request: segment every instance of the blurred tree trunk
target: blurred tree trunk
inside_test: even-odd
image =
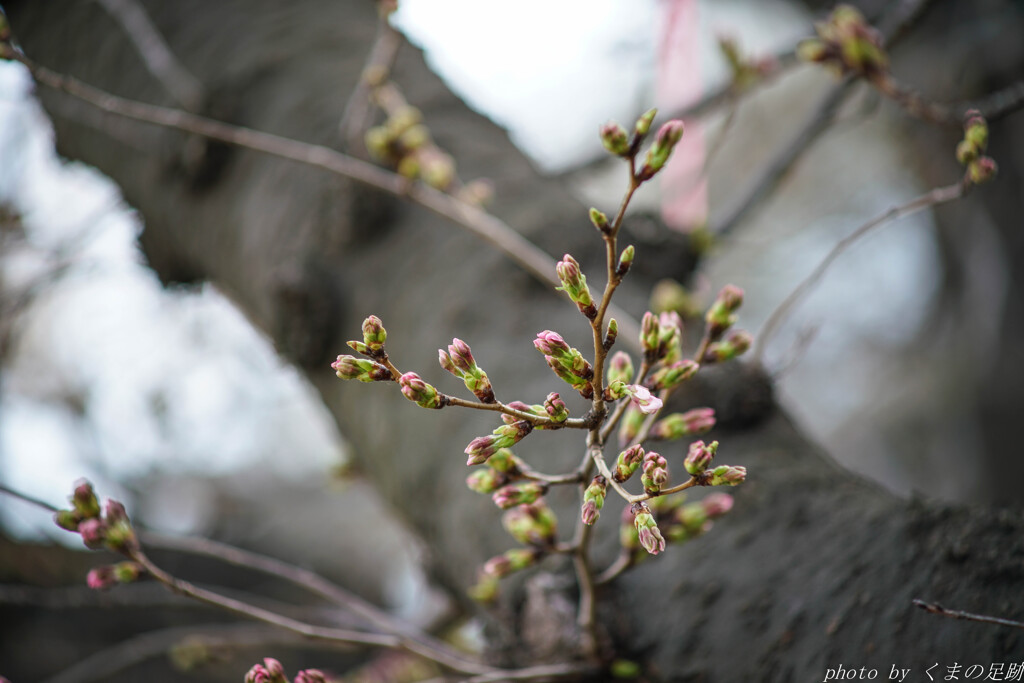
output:
[[[384,319],[393,361],[454,393],[457,387],[436,365],[436,349],[456,336],[468,341],[503,399],[537,401],[558,386],[530,343],[537,331],[554,328],[585,349],[589,332],[575,310],[484,245],[426,210],[318,171],[243,150],[201,145],[186,136],[106,116],[51,91],[39,95],[55,121],[60,153],[93,164],[116,180],[146,221],[142,242],[151,266],[168,283],[209,280],[228,293],[289,359],[304,369],[352,443],[360,465],[384,495],[430,543],[438,579],[457,592],[473,581],[480,562],[512,545],[490,500],[465,490],[464,444],[493,428],[493,419],[472,411],[419,409],[387,385],[353,385],[337,381],[328,365],[370,312]],[[950,606],[1012,617],[1024,588],[1024,517],[1018,512],[957,509],[900,500],[834,466],[775,408],[764,408],[765,382],[749,371],[708,389],[724,416],[721,458],[751,468],[750,482],[737,491],[737,509],[707,537],[642,565],[602,592],[601,621],[621,653],[644,661],[653,679],[684,681],[821,681],[828,667],[876,667],[884,678],[893,666],[913,668],[917,679],[929,665],[1020,660],[1024,645],[1014,631],[930,617],[911,606],[911,598],[934,599]],[[177,55],[205,87],[204,113],[255,129],[335,147],[338,120],[370,46],[376,12],[371,2],[182,2],[145,4]],[[563,188],[537,175],[496,126],[465,108],[425,66],[418,51],[405,47],[394,77],[424,114],[437,142],[457,158],[461,178],[491,177],[498,186],[494,212],[554,255],[569,251],[592,269],[602,256],[585,211]],[[33,60],[119,94],[155,103],[172,104],[115,23],[96,4],[70,0],[6,3],[16,36]],[[539,469],[557,471],[575,466],[582,452],[575,434],[531,435],[518,451]],[[524,662],[537,656],[515,643],[536,621],[507,621],[493,632],[506,657]],[[638,269],[619,301],[638,314],[655,274]],[[611,558],[617,511],[613,504],[600,527],[602,557]],[[568,491],[554,497],[567,530],[577,514]],[[577,400],[569,408],[579,415],[586,407]]]

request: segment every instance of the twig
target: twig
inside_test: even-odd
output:
[[[360,141],[360,137],[366,130],[371,112],[370,96],[373,86],[372,81],[378,81],[386,77],[393,65],[402,42],[399,33],[390,25],[389,14],[381,8],[376,37],[358,81],[345,106],[339,125],[339,130],[347,150],[351,150],[356,148]]]
[[[220,625],[194,625],[154,630],[119,642],[115,645],[97,652],[45,680],[44,683],[86,683],[107,680],[114,675],[150,659],[166,655],[178,643],[186,640],[207,647],[253,646],[297,641],[297,638],[263,625],[233,623]]]
[[[161,35],[137,0],[96,0],[123,28],[129,39],[134,44],[146,67],[182,109],[193,112],[198,111],[203,99],[203,88],[199,81],[178,61]]]
[[[881,94],[895,102],[909,115],[934,124],[946,126],[959,126],[963,124],[964,114],[971,109],[978,110],[983,117],[990,121],[994,121],[1014,112],[1024,106],[1024,81],[1017,81],[1002,89],[991,93],[976,101],[949,105],[929,101],[917,92],[899,83],[890,74],[884,73],[869,81]]]
[[[122,98],[36,64],[19,51],[11,57],[26,66],[38,83],[66,93],[109,113],[139,121],[198,135],[281,158],[316,167],[411,200],[461,226],[493,246],[545,285],[555,287],[560,284],[555,275],[555,261],[499,218],[424,184],[411,184],[400,176],[322,145],[315,145],[198,116],[181,110],[162,107]],[[621,333],[634,348],[638,348],[639,323],[621,308],[611,304],[607,309],[618,321]]]
[[[780,150],[753,184],[747,194],[737,203],[736,208],[711,230],[712,234],[723,236],[732,232],[760,202],[769,196],[784,176],[796,162],[830,126],[835,114],[851,90],[854,80],[848,77],[840,85],[832,86],[804,125],[787,145]],[[901,39],[924,12],[933,0],[903,0],[896,8],[880,21],[883,43],[887,48]]]
[[[1024,629],[1024,622],[989,616],[970,613],[962,611],[947,609],[935,603],[928,603],[918,599],[913,599],[913,604],[931,614],[958,619],[988,623],[1016,628]]]
[[[632,557],[632,553],[628,550],[622,549],[613,564],[595,578],[595,586],[603,586],[612,581],[633,565]]]
[[[848,248],[867,233],[889,222],[915,213],[924,209],[948,202],[962,197],[968,186],[962,181],[952,185],[934,189],[903,204],[892,208],[857,228],[851,234],[839,241],[819,264],[769,316],[759,332],[755,337],[756,341],[752,356],[757,363],[763,363],[763,355],[768,341],[789,312],[821,278],[833,262]]]
[[[53,513],[57,512],[60,509],[40,499],[38,499],[10,488],[0,483],[0,492],[25,502]]]
[[[548,429],[572,428],[581,429],[589,429],[589,422],[582,418],[569,418],[562,422],[555,422],[552,418],[537,415],[519,410],[502,403],[498,402],[488,404],[476,401],[470,401],[445,394],[448,405],[456,406],[480,410],[498,412],[527,421],[535,425],[541,425]]]
[[[841,84],[831,87],[804,124],[786,146],[781,148],[756,179],[748,191],[729,214],[710,230],[718,237],[727,235],[740,225],[750,212],[772,193],[792,166],[830,126],[834,116],[850,91],[854,81],[849,78]]]

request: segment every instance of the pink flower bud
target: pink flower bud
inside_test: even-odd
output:
[[[456,367],[465,372],[473,372],[476,368],[476,363],[468,344],[458,338],[454,338],[452,344],[448,348],[452,361]]]
[[[723,465],[715,468],[708,479],[708,485],[715,486],[724,485],[735,486],[743,482],[746,477],[746,468],[741,466],[731,466]]]
[[[294,683],[327,683],[327,679],[325,675],[322,671],[315,669],[309,669],[298,672],[294,680]]]
[[[113,567],[109,566],[101,566],[92,569],[88,572],[86,582],[89,588],[95,590],[107,590],[118,583]]]
[[[644,502],[633,504],[634,525],[638,533],[640,545],[650,554],[656,555],[665,549],[665,541],[649,508]]]
[[[79,524],[78,530],[86,547],[93,549],[98,549],[102,546],[106,537],[107,526],[102,520],[95,518],[91,518],[83,521]]]
[[[718,442],[714,441],[709,445],[705,445],[704,441],[696,441],[690,445],[687,456],[684,462],[684,466],[688,473],[695,476],[703,473],[710,465],[718,448]]]
[[[547,356],[560,357],[570,352],[570,347],[558,333],[548,330],[544,330],[538,334],[534,342],[535,347],[542,353]]]
[[[732,508],[734,504],[734,500],[731,495],[724,493],[712,493],[700,501],[708,518],[713,519],[727,514]]]
[[[519,505],[534,503],[547,491],[547,486],[540,482],[530,481],[506,485],[494,493],[492,499],[499,508],[506,509]]]
[[[95,494],[91,483],[85,480],[81,480],[76,483],[73,495],[71,501],[80,518],[85,519],[92,518],[100,516],[100,505],[98,499]]]
[[[399,379],[402,394],[410,400],[425,408],[436,409],[443,407],[444,403],[441,396],[433,386],[425,382],[414,372],[404,373]]]
[[[638,444],[620,453],[616,461],[613,477],[617,482],[623,482],[629,479],[639,468],[645,456],[644,449]]]
[[[611,153],[618,156],[627,156],[630,151],[630,146],[627,132],[618,124],[613,122],[609,122],[600,127],[599,133],[603,146]]]

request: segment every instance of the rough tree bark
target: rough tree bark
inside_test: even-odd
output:
[[[167,283],[210,280],[230,295],[317,386],[370,478],[432,546],[438,578],[455,590],[469,585],[480,562],[510,545],[489,499],[466,492],[463,447],[473,437],[491,430],[493,420],[473,411],[417,409],[389,386],[340,383],[327,366],[370,312],[384,319],[393,360],[454,392],[436,365],[436,349],[455,336],[468,340],[502,398],[536,400],[559,387],[529,342],[537,331],[553,327],[584,348],[588,330],[566,302],[546,291],[498,254],[426,210],[323,173],[247,151],[202,144],[183,135],[103,115],[45,89],[39,93],[55,122],[60,153],[93,164],[116,180],[146,221],[142,242],[151,265]],[[912,668],[919,681],[927,665],[1024,660],[1024,641],[1011,629],[932,618],[910,605],[916,596],[973,611],[1018,617],[1024,582],[1024,516],[1020,512],[950,508],[923,501],[902,501],[832,465],[769,400],[765,380],[750,371],[708,389],[726,418],[718,436],[730,463],[747,465],[752,476],[737,493],[737,509],[708,536],[638,567],[602,592],[601,623],[620,652],[645,662],[653,679],[682,681],[822,681],[828,666],[876,667],[884,679],[893,665]],[[374,7],[368,2],[183,1],[145,4],[175,52],[205,88],[204,112],[235,123],[311,142],[336,145],[339,117],[373,36]],[[494,212],[551,253],[570,251],[590,268],[601,258],[585,212],[562,188],[539,176],[493,124],[469,110],[426,68],[419,52],[407,47],[400,54],[394,77],[422,110],[439,144],[454,153],[462,178],[493,177],[498,191]],[[171,105],[122,33],[98,5],[72,0],[5,3],[17,38],[37,62],[130,98]],[[574,433],[531,436],[519,451],[535,466],[551,472],[576,465],[582,451]],[[519,643],[539,623],[536,617],[495,628],[498,655],[514,661],[540,656]],[[619,303],[639,313],[656,272],[642,269],[628,280]],[[611,557],[615,507],[602,523],[600,551]],[[568,496],[555,496],[567,528],[576,514]]]

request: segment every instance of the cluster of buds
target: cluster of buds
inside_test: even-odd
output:
[[[664,313],[658,316],[649,311],[644,314],[641,323],[640,341],[645,361],[652,365],[667,358],[669,363],[677,361],[681,355],[681,341],[682,321],[676,313]]]
[[[498,594],[498,581],[514,572],[533,567],[546,553],[543,549],[537,548],[515,548],[488,560],[482,567],[477,584],[472,587],[469,592],[470,596],[477,601],[486,603],[494,601]]]
[[[722,493],[713,493],[698,502],[684,504],[684,496],[658,507],[663,534],[669,543],[682,543],[697,538],[710,530],[714,519],[722,516],[731,510],[734,502],[732,496]]]
[[[387,332],[379,318],[374,315],[369,315],[362,324],[363,341],[350,341],[346,344],[358,353],[374,358],[385,359],[384,345],[387,337]]]
[[[625,482],[638,470],[645,457],[645,450],[638,444],[621,452],[617,457],[612,475],[616,482]]]
[[[640,385],[628,384],[620,381],[616,381],[609,384],[602,395],[605,401],[615,401],[627,397],[631,400],[634,407],[643,414],[655,414],[664,406],[662,400],[652,394],[648,388]]]
[[[669,478],[667,461],[664,457],[654,451],[645,454],[642,465],[643,472],[641,478],[641,482],[646,493],[651,494],[657,494],[667,485]]]
[[[476,470],[468,476],[466,481],[468,488],[478,493],[485,494],[491,494],[507,484],[522,478],[522,472],[519,459],[508,449],[500,449],[486,461],[486,467]]]
[[[346,380],[354,379],[363,382],[386,381],[392,380],[391,371],[385,366],[373,360],[359,358],[349,355],[339,355],[336,361],[330,365],[336,372],[338,378]]]
[[[548,365],[556,375],[577,390],[585,399],[593,398],[593,386],[591,382],[594,376],[593,368],[578,350],[570,347],[558,333],[549,330],[545,330],[538,334],[534,342],[534,347],[543,354]]]
[[[439,349],[439,361],[442,368],[464,381],[466,387],[483,403],[494,403],[495,399],[492,387],[486,373],[477,366],[469,345],[459,339],[454,338],[446,353],[443,349]]]
[[[502,509],[508,509],[520,505],[528,505],[536,502],[547,492],[548,488],[546,484],[536,481],[529,480],[505,485],[493,493],[492,499],[497,506]]]
[[[986,121],[977,110],[970,110],[965,114],[964,137],[956,149],[956,155],[959,162],[967,167],[966,179],[973,184],[981,184],[993,178],[997,171],[996,162],[991,158],[984,155],[988,141],[988,127]]]
[[[85,546],[91,549],[105,548],[127,556],[138,547],[136,536],[123,504],[114,500],[108,500],[103,511],[91,484],[84,480],[77,483],[70,499],[71,509],[57,511],[54,517],[55,523],[63,529],[79,534]],[[87,585],[94,589],[107,589],[117,584],[135,582],[142,572],[141,566],[134,562],[124,562],[114,565],[97,567],[90,571],[87,577]]]
[[[576,304],[581,313],[591,321],[596,317],[598,311],[578,262],[570,254],[565,254],[562,260],[556,264],[556,272],[562,286],[555,288],[566,293],[572,302]]]
[[[718,446],[718,442],[714,441],[707,445],[702,441],[696,441],[691,444],[684,462],[684,466],[688,473],[693,476],[697,476],[705,472],[710,465],[717,451]]]
[[[501,449],[507,449],[516,444],[532,431],[533,427],[530,422],[523,420],[500,426],[493,431],[491,435],[475,438],[466,448],[464,452],[468,455],[467,465],[478,465],[486,462]]]
[[[554,428],[569,418],[568,408],[558,393],[553,392],[548,394],[543,404],[529,404],[519,401],[509,402],[507,406],[516,410],[533,415],[538,418],[549,419],[554,425],[537,424],[534,428],[541,429]],[[502,420],[507,424],[511,424],[518,420],[516,416],[502,413]]]
[[[649,507],[644,501],[632,504],[631,509],[633,526],[635,528],[639,545],[652,555],[657,555],[665,549],[665,540]]]
[[[116,552],[127,553],[137,547],[135,533],[122,503],[109,499],[102,514],[99,502],[90,483],[86,481],[78,482],[70,499],[73,508],[66,510],[59,510],[55,515],[55,522],[60,528],[80,534],[85,545],[91,549],[106,548]]]
[[[599,136],[604,147],[611,154],[624,158],[632,158],[636,156],[642,143],[649,133],[657,113],[657,109],[651,109],[640,116],[635,125],[632,137],[619,123],[609,122],[599,128]],[[662,169],[667,162],[674,148],[683,135],[684,123],[679,120],[671,120],[660,126],[648,151],[644,162],[637,173],[637,179],[642,182],[650,179]],[[594,220],[596,226],[603,231],[603,227]]]
[[[719,363],[734,359],[745,353],[752,346],[753,338],[751,334],[744,330],[733,330],[721,340],[710,344],[701,360],[702,364],[712,364]]]
[[[653,390],[669,389],[673,389],[696,374],[699,369],[699,364],[691,360],[687,359],[662,366],[650,376],[647,383]]]
[[[742,55],[735,39],[725,36],[718,36],[718,46],[730,69],[732,88],[738,92],[743,91],[777,71],[779,67],[778,60],[771,56],[758,59],[751,59]]]
[[[549,547],[555,543],[557,531],[557,519],[542,497],[532,503],[516,506],[504,513],[502,523],[507,532],[518,542],[528,546]]]
[[[816,24],[817,37],[803,40],[798,44],[797,53],[802,60],[822,64],[840,75],[852,74],[873,80],[887,74],[888,59],[882,44],[881,35],[865,19],[858,9],[848,5],[837,5],[827,21]]]
[[[403,395],[411,401],[422,407],[430,409],[439,409],[447,405],[447,397],[437,391],[435,387],[425,382],[415,371],[402,374],[398,381]]]
[[[256,664],[248,671],[244,679],[245,683],[290,683],[281,664],[278,660],[271,658],[265,658],[263,664]],[[294,683],[327,683],[327,678],[322,671],[314,669],[308,669],[299,672],[294,679]]]
[[[605,500],[608,485],[605,477],[601,475],[597,475],[593,479],[591,483],[584,492],[581,514],[582,522],[588,525],[594,524],[598,519]]]
[[[455,181],[455,164],[451,156],[441,150],[433,143],[428,129],[422,123],[422,113],[414,107],[406,105],[396,108],[388,117],[384,124],[367,129],[365,143],[368,150],[375,158],[394,167],[400,175],[411,180],[420,179],[430,186],[443,191],[449,189]]]

